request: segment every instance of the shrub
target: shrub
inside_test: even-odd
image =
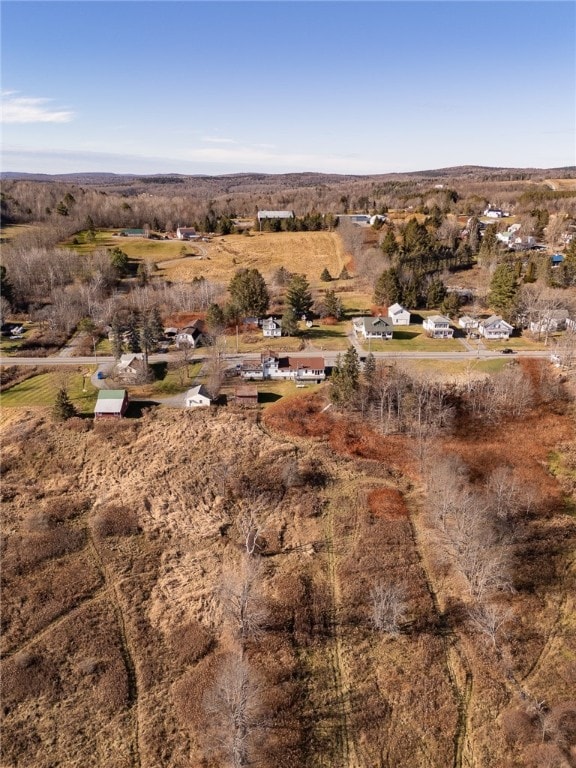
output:
[[[139,529],[137,516],[134,510],[118,504],[119,505],[111,505],[104,509],[99,511],[92,520],[92,524],[95,531],[100,537],[117,536],[128,536],[138,533]]]

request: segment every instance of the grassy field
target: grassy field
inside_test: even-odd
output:
[[[524,350],[545,350],[546,346],[543,340],[537,340],[528,335],[526,336],[513,336],[506,340],[481,340],[486,349],[497,351],[507,348],[511,348],[519,351]],[[550,336],[550,340],[560,335],[554,334]]]
[[[0,406],[4,408],[41,407],[52,406],[59,388],[64,385],[67,389],[69,396],[79,413],[87,414],[92,413],[97,397],[97,391],[90,382],[89,375],[85,378],[79,370],[61,369],[53,371],[34,376],[10,388],[0,395]],[[85,368],[88,374],[93,372],[93,368]],[[86,391],[82,391],[84,382]]]
[[[293,272],[305,273],[313,286],[318,285],[321,272],[326,267],[333,276],[337,276],[347,261],[338,235],[329,232],[265,233],[254,233],[249,236],[241,235],[220,236],[206,243],[185,242],[177,240],[158,240],[142,238],[127,238],[114,235],[114,230],[97,231],[92,241],[87,241],[83,233],[76,235],[77,245],[71,238],[64,243],[82,253],[89,253],[97,249],[119,247],[132,259],[155,263],[163,277],[172,280],[190,281],[195,277],[201,276],[217,282],[228,283],[235,271],[242,267],[259,269],[268,280],[281,265]]]

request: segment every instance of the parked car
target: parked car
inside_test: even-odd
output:
[[[500,352],[503,354],[515,354],[515,350],[511,348],[505,348]]]

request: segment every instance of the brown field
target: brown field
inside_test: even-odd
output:
[[[517,617],[495,647],[471,627],[457,577],[438,556],[431,531],[421,457],[408,435],[385,436],[331,410],[325,411],[325,388],[317,387],[273,403],[262,414],[229,408],[197,413],[159,409],[135,420],[95,424],[82,418],[54,426],[45,410],[12,409],[2,417],[2,521],[4,536],[2,583],[3,768],[47,768],[54,765],[159,768],[222,768],[232,764],[225,749],[235,723],[219,693],[239,669],[249,669],[248,757],[263,768],[529,768],[573,765],[576,656],[574,606],[576,524],[570,513],[576,451],[572,416],[562,403],[543,399],[523,419],[476,431],[471,427],[435,441],[428,454],[460,455],[477,485],[493,467],[505,465],[520,484],[534,490],[531,512],[517,523],[514,591],[500,597]],[[404,612],[397,634],[377,630],[371,625],[370,591],[392,583],[403,595]],[[258,627],[240,640],[234,598],[247,583],[257,600]],[[247,556],[246,524],[258,522],[257,555]],[[525,365],[536,383],[540,378],[536,362]],[[554,452],[555,476],[548,466]]]
[[[292,272],[305,273],[313,286],[318,283],[321,272],[326,267],[333,276],[338,275],[347,260],[338,235],[326,232],[301,232],[295,233],[283,232],[279,233],[255,233],[249,236],[233,235],[215,238],[209,243],[184,243],[190,254],[204,254],[202,258],[188,257],[171,259],[169,263],[157,259],[155,253],[162,248],[163,243],[157,244],[157,248],[150,248],[148,255],[140,252],[141,258],[156,261],[161,274],[171,280],[189,281],[196,277],[202,276],[213,281],[227,284],[236,270],[242,267],[259,269],[268,281],[281,265]]]
[[[558,191],[576,191],[576,179],[566,179],[547,179],[544,183],[548,184],[553,190]]]

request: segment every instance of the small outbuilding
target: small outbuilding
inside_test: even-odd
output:
[[[128,407],[129,402],[127,390],[121,389],[119,390],[100,390],[98,396],[94,411],[94,415],[95,419],[106,418],[119,418],[123,417]]]
[[[244,406],[252,406],[258,404],[258,391],[256,386],[251,386],[247,385],[243,386],[237,387],[235,391],[235,400],[236,404]]]
[[[212,401],[204,385],[199,385],[189,389],[186,393],[186,397],[185,399],[186,407],[192,408],[199,407],[206,407],[210,406]]]

